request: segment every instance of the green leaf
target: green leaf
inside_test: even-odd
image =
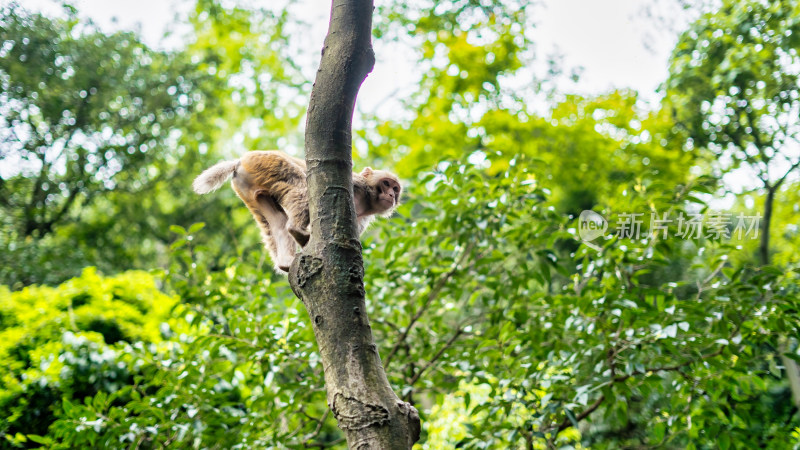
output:
[[[169,230],[173,232],[174,233],[181,235],[185,235],[187,234],[187,230],[181,226],[174,224],[169,226]]]
[[[199,222],[191,225],[187,232],[187,234],[193,234],[201,230],[205,227],[205,223],[203,222]]]
[[[36,443],[45,445],[49,445],[53,444],[53,440],[49,437],[42,436],[33,434],[27,434],[26,437],[30,440]]]
[[[728,433],[722,432],[724,433],[720,433],[717,437],[717,442],[720,450],[728,450],[730,447],[730,436]]]
[[[666,430],[666,424],[662,422],[657,422],[651,426],[651,430],[654,443],[661,443],[664,438]]]
[[[568,419],[569,419],[573,426],[577,429],[579,429],[579,424],[576,417],[570,409],[565,407],[564,410]]]

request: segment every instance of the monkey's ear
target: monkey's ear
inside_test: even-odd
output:
[[[373,169],[370,167],[366,167],[362,170],[361,175],[365,177],[369,177],[373,172]]]

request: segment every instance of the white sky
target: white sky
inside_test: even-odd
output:
[[[539,38],[537,44],[541,49],[548,52],[555,48],[564,54],[566,66],[583,66],[585,70],[579,84],[588,92],[597,93],[617,88],[633,88],[649,98],[651,94],[666,77],[668,58],[676,40],[676,36],[667,36],[667,33],[655,34],[649,28],[654,27],[654,20],[645,20],[641,14],[643,1],[639,0],[546,0],[541,16],[537,18],[537,31],[533,34]]]

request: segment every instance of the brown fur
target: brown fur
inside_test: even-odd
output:
[[[265,245],[278,269],[286,272],[296,252],[295,242],[305,247],[310,237],[305,161],[277,151],[253,151],[245,154],[240,160],[221,162],[205,171],[193,183],[195,191],[202,194],[213,191],[232,175],[232,186],[239,197],[244,201],[260,228]],[[388,216],[398,204],[402,189],[397,177],[392,173],[367,167],[360,173],[353,173],[354,199],[360,235],[376,215]]]

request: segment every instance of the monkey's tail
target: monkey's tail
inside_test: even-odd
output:
[[[211,167],[200,174],[193,182],[193,188],[196,193],[201,194],[205,194],[214,191],[224,184],[233,174],[239,162],[237,159],[232,161],[223,161]]]

